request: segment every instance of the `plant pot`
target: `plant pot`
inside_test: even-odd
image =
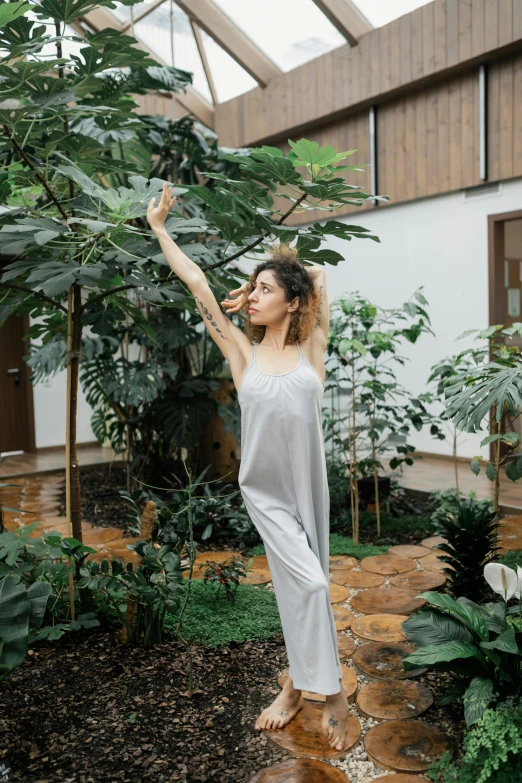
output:
[[[363,478],[358,480],[359,498],[369,504],[374,504],[376,500],[375,495],[375,481],[373,476],[371,477]],[[391,493],[391,481],[390,477],[383,476],[379,476],[377,480],[379,492],[379,497],[381,501],[385,498],[389,497]]]

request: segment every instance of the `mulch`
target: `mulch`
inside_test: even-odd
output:
[[[287,757],[254,728],[256,717],[279,694],[278,675],[288,663],[282,634],[262,642],[233,643],[213,650],[193,643],[193,695],[188,697],[188,657],[183,645],[171,636],[152,651],[117,645],[112,628],[67,633],[58,642],[35,644],[19,668],[4,680],[0,694],[0,723],[2,738],[0,752],[6,780],[27,783],[104,783],[110,781],[141,783],[145,780],[197,783],[219,779],[220,783],[246,782],[262,768]]]

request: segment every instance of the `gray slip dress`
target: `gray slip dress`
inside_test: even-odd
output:
[[[324,385],[297,342],[300,360],[297,367],[283,374],[268,374],[258,369],[256,362],[256,342],[253,346],[253,356],[241,383],[238,395],[241,412],[241,458],[238,482],[247,511],[263,541],[271,574],[289,661],[289,673],[295,688],[325,695],[338,693],[343,672],[338,653],[337,632],[330,602],[329,581],[329,510],[330,504],[321,416]]]

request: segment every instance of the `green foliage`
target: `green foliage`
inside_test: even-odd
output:
[[[334,533],[329,536],[329,546],[330,556],[348,555],[360,559],[375,555],[386,554],[388,546],[377,546],[366,544],[355,543],[351,538]],[[252,547],[249,551],[249,557],[266,553],[263,543]]]
[[[512,550],[503,554],[501,558],[499,558],[498,562],[516,570],[517,566],[522,566],[522,550]]]
[[[446,542],[435,547],[445,553],[439,558],[449,566],[443,570],[448,577],[453,593],[457,596],[465,596],[479,603],[484,596],[484,585],[483,570],[485,565],[495,559],[498,547],[498,528],[497,515],[491,507],[491,500],[477,501],[473,498],[465,498],[458,504],[456,512],[447,511],[443,513],[439,510],[434,532],[446,539]]]
[[[172,543],[165,544],[157,548],[146,541],[141,540],[127,546],[142,557],[142,563],[135,568],[132,562],[125,563],[120,559],[113,559],[111,563],[106,559],[99,562],[87,560],[80,570],[82,577],[78,582],[78,588],[89,588],[120,612],[121,618],[127,629],[132,643],[150,650],[162,642],[165,615],[167,611],[174,612],[178,609],[182,596],[186,588],[182,574],[180,557]],[[136,612],[131,625],[127,620],[127,609],[129,600],[136,605]]]
[[[489,498],[478,500],[475,491],[471,490],[467,494],[460,492],[458,497],[456,487],[444,490],[435,490],[429,494],[428,499],[433,510],[430,516],[430,521],[436,530],[440,522],[444,520],[450,515],[457,515],[460,502],[465,499],[474,499],[477,510],[493,510],[493,501]]]
[[[219,597],[221,586],[224,585],[226,598],[231,603],[235,603],[237,591],[241,578],[247,576],[248,571],[252,570],[250,567],[252,560],[250,559],[245,564],[241,557],[233,556],[224,561],[216,562],[212,562],[212,555],[210,552],[209,557],[205,564],[207,567],[201,574],[204,583],[211,583],[218,584],[218,589],[216,592],[216,599]],[[233,583],[235,587],[233,591],[232,587]]]
[[[494,709],[487,709],[473,727],[464,737],[462,761],[458,765],[447,751],[437,763],[430,765],[427,773],[430,780],[440,783],[522,783],[522,704],[511,697],[504,703],[500,704]]]
[[[215,596],[216,592],[213,585],[207,585],[199,580],[193,580],[191,590],[191,599],[187,606],[183,621],[183,636],[188,642],[203,644],[209,647],[227,646],[231,642],[242,643],[250,640],[259,641],[281,634],[281,624],[275,594],[263,588],[244,584],[239,585],[235,601],[233,605],[226,601],[216,601]],[[165,630],[175,631],[178,623],[178,613],[165,615]]]
[[[333,306],[330,323],[327,377],[333,388],[340,389],[349,404],[348,413],[334,410],[326,415],[325,443],[330,441],[337,452],[342,454],[349,471],[350,505],[353,510],[353,538],[359,540],[359,501],[357,483],[361,478],[378,476],[385,470],[381,460],[392,448],[396,453],[388,463],[392,471],[404,463],[412,465],[413,446],[407,442],[412,430],[419,431],[427,424],[433,437],[443,438],[434,415],[428,409],[430,395],[413,395],[396,381],[395,366],[405,364],[405,359],[399,352],[402,343],[415,343],[423,333],[432,333],[429,316],[426,309],[427,301],[419,289],[399,308],[386,309],[378,307],[356,292],[339,299]]]
[[[478,720],[492,701],[505,699],[512,695],[518,696],[521,690],[522,658],[522,634],[516,632],[508,622],[505,602],[489,603],[480,606],[463,597],[456,600],[447,595],[429,591],[420,594],[431,606],[412,615],[402,626],[408,638],[419,648],[404,659],[406,670],[429,665],[444,671],[453,670],[461,682],[453,690],[456,699],[463,699],[466,723],[471,726]]]

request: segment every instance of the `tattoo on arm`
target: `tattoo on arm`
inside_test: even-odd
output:
[[[210,321],[211,325],[215,327],[216,331],[220,334],[223,339],[227,339],[222,330],[218,326],[214,320],[211,314],[200,299],[196,295],[195,298],[198,306],[200,307],[203,312],[204,316]]]
[[[321,284],[319,287],[319,294],[320,298],[319,307],[317,308],[316,315],[316,328],[320,328],[320,322],[323,300],[323,288],[324,288]]]

